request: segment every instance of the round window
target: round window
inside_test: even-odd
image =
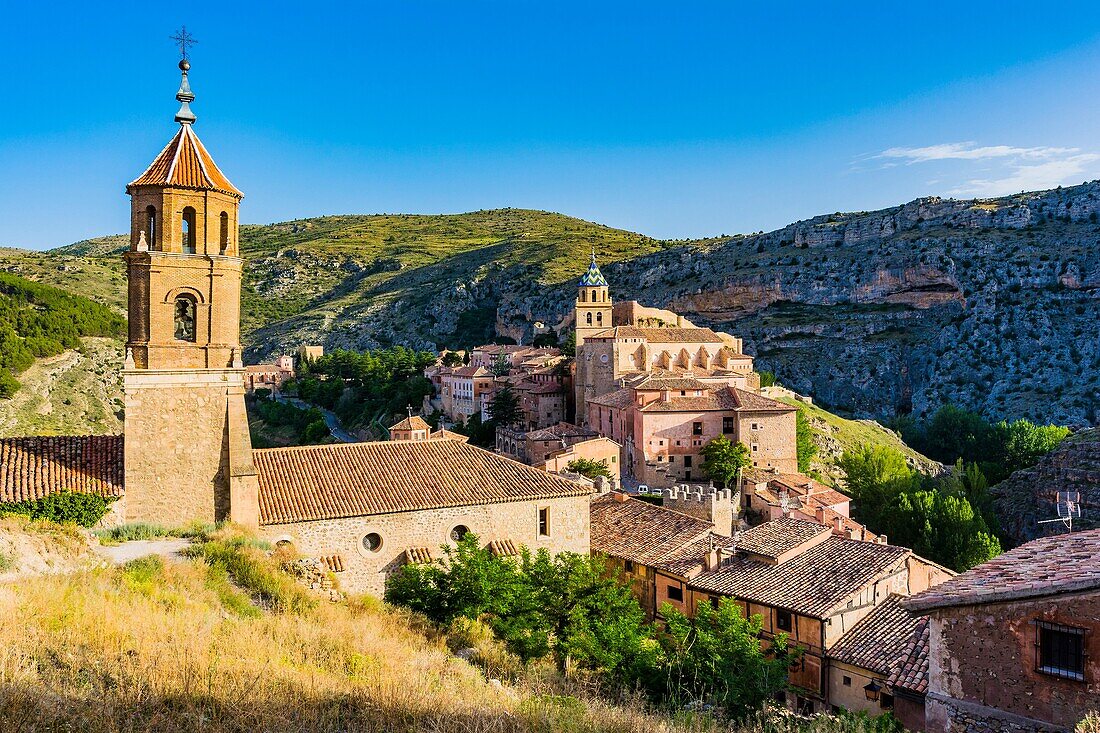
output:
[[[373,533],[366,534],[362,539],[362,545],[363,549],[372,552],[377,552],[382,548],[383,542],[381,536],[377,533]]]
[[[455,542],[459,541],[469,533],[469,528],[464,525],[456,525],[450,532],[450,539]]]
[[[603,363],[607,363],[609,359],[608,355],[603,353],[600,357],[601,362]]]

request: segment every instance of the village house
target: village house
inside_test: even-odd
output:
[[[131,197],[131,238],[125,257],[128,282],[128,336],[123,371],[125,414],[123,436],[71,436],[63,438],[11,438],[0,441],[0,501],[32,500],[63,491],[98,493],[114,500],[107,523],[138,522],[169,526],[230,521],[326,562],[346,591],[381,594],[387,576],[405,562],[419,562],[437,555],[440,546],[473,532],[496,553],[515,553],[521,545],[536,550],[588,552],[591,485],[574,482],[472,446],[445,430],[429,434],[420,417],[394,427],[404,440],[253,450],[245,407],[246,376],[239,336],[241,278],[244,264],[238,245],[240,191],[229,182],[195,134],[188,61],[183,60],[176,133],[150,166],[126,188]],[[493,376],[474,366],[453,393],[459,411],[467,414]],[[321,347],[302,347],[298,358],[308,362],[322,355]]]
[[[527,431],[514,427],[496,427],[496,452],[530,465],[541,465],[555,454],[575,444],[601,437],[599,432],[567,423],[561,422],[553,426],[537,430]]]
[[[274,364],[267,364],[249,365],[245,367],[245,388],[250,394],[257,389],[267,389],[273,392],[278,392],[286,381],[295,377],[295,372],[293,358],[287,354],[278,358]]]
[[[552,473],[565,473],[568,469],[569,464],[578,460],[586,460],[600,462],[607,468],[611,478],[611,488],[617,489],[620,485],[621,479],[620,446],[608,438],[604,437],[598,437],[578,442],[551,453],[542,465],[542,469]]]
[[[743,507],[749,520],[756,523],[788,516],[830,526],[838,536],[867,541],[876,541],[881,538],[850,517],[850,497],[807,476],[797,473],[781,473],[775,469],[750,468],[743,471],[742,482]]]
[[[911,612],[928,616],[926,719],[924,729],[931,732],[1009,731],[1016,733],[1071,731],[1089,710],[1100,710],[1100,530],[1088,530],[1037,539],[1001,555],[902,603]]]
[[[763,622],[763,638],[766,642],[781,633],[805,650],[799,665],[789,673],[793,690],[787,702],[794,710],[817,711],[829,708],[829,661],[832,648],[854,627],[894,594],[907,595],[924,590],[949,578],[953,573],[900,547],[837,537],[828,526],[787,517],[771,521],[732,536],[717,530],[715,522],[615,493],[592,500],[592,551],[603,553],[629,577],[644,608],[654,616],[665,603],[691,616],[699,603],[716,603],[721,596],[736,599],[747,615],[759,615]],[[696,495],[704,516],[717,516],[714,496]],[[676,499],[678,510],[693,501],[680,494]],[[736,499],[731,496],[723,498],[732,513]]]
[[[427,440],[432,431],[430,425],[420,416],[410,415],[394,425],[388,428],[390,440],[397,441],[418,441]]]
[[[468,365],[444,370],[440,374],[440,395],[442,414],[453,424],[464,424],[475,414],[481,415],[495,387],[495,375],[483,366]]]

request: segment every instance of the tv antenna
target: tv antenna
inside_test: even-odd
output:
[[[1056,508],[1058,517],[1054,519],[1040,520],[1037,523],[1042,524],[1060,522],[1064,524],[1071,533],[1073,530],[1073,520],[1081,518],[1081,500],[1079,492],[1063,492],[1059,491],[1056,495]]]

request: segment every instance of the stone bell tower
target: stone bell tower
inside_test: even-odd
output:
[[[198,520],[205,522],[228,520],[255,527],[258,520],[258,488],[244,404],[244,373],[239,335],[240,288],[243,263],[238,249],[238,210],[242,194],[222,173],[193,130],[196,119],[189,106],[194,99],[188,81],[189,62],[185,57],[179,64],[183,79],[176,97],[181,105],[175,117],[180,129],[143,174],[126,187],[131,199],[131,245],[125,256],[127,269],[129,331],[124,368],[126,519],[172,526]]]
[[[578,284],[578,295],[575,304],[575,324],[576,346],[580,347],[584,342],[585,338],[594,334],[612,327],[613,304],[609,294],[608,284],[597,264],[595,254],[593,251],[590,265]]]

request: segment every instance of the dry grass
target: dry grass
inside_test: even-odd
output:
[[[279,557],[224,531],[195,550],[192,560],[175,562],[146,557],[119,568],[102,568],[71,575],[34,578],[6,586],[0,596],[0,712],[4,732],[79,731],[90,733],[166,733],[411,731],[498,732],[521,731],[710,732],[724,729],[712,720],[684,714],[680,720],[658,715],[636,701],[618,707],[585,693],[563,694],[562,684],[523,678],[505,685],[487,680],[479,669],[451,654],[444,637],[413,616],[386,608],[374,599],[356,598],[345,603],[301,602],[302,588],[284,585],[279,575]],[[456,630],[452,645],[489,643],[475,628]],[[857,731],[826,721],[803,730]],[[769,725],[752,730],[794,731],[796,727]]]

